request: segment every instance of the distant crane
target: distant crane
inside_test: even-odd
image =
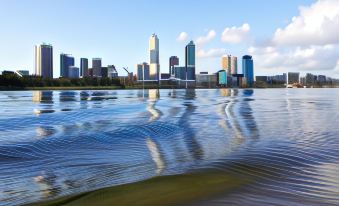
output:
[[[133,73],[128,71],[128,67],[121,67],[127,72],[128,76],[127,74],[128,77],[128,80],[131,81],[133,81]],[[125,77],[124,79],[124,85],[125,83]]]

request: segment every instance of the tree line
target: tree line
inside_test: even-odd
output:
[[[64,78],[58,78],[54,79],[50,78],[43,78],[39,76],[25,76],[21,77],[15,74],[5,74],[0,76],[0,87],[15,87],[19,88],[32,87],[61,87],[84,86],[123,86],[118,78],[113,79],[106,77],[101,78],[93,77],[76,78],[72,79]]]

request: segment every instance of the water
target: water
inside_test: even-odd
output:
[[[254,180],[246,184],[194,203],[194,205],[339,205],[339,89],[290,89],[236,90],[221,89],[217,90],[135,90],[109,91],[22,91],[0,92],[0,205],[18,205],[42,201],[112,186],[138,182],[159,176],[180,175],[199,172],[208,174],[214,171],[224,174],[236,174],[241,177],[238,181],[245,179]]]

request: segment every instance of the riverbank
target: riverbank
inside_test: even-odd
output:
[[[254,182],[254,180],[232,173],[227,173],[220,171],[201,172],[188,174],[167,176],[161,176],[153,178],[140,182],[122,185],[101,189],[94,191],[72,196],[64,197],[54,200],[26,205],[29,206],[56,206],[60,205],[67,206],[82,206],[86,205],[91,206],[106,206],[110,205],[119,206],[131,205],[138,206],[156,206],[161,205],[165,206],[176,205],[190,205],[197,202],[205,201],[218,195],[233,191],[235,189],[250,183]]]

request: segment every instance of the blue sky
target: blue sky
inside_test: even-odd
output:
[[[0,23],[1,29],[0,48],[0,70],[29,69],[32,73],[34,66],[34,45],[44,42],[53,44],[54,50],[54,76],[59,77],[59,54],[63,52],[72,54],[76,59],[76,66],[78,66],[80,57],[86,57],[90,59],[94,57],[101,57],[104,65],[113,64],[117,66],[120,73],[125,74],[121,68],[127,66],[134,72],[136,64],[148,60],[148,39],[152,33],[156,33],[160,40],[160,60],[162,72],[168,72],[168,57],[175,54],[180,58],[180,62],[184,63],[184,48],[186,43],[192,39],[196,41],[199,37],[203,37],[213,30],[213,35],[200,45],[197,45],[197,50],[201,50],[197,59],[197,71],[205,71],[214,72],[220,69],[220,58],[222,53],[235,55],[239,57],[250,52],[255,58],[255,74],[271,74],[291,70],[288,63],[284,66],[271,64],[262,64],[264,56],[260,51],[264,48],[273,47],[266,42],[271,42],[277,29],[287,27],[292,21],[292,17],[302,16],[300,6],[308,7],[318,2],[314,0],[296,0],[282,1],[260,0],[225,1],[217,0],[188,0],[184,1],[174,0],[169,1],[143,0],[126,1],[120,0],[60,0],[56,1],[48,0],[0,0]],[[244,24],[248,24],[251,29],[242,37],[240,42],[221,41],[224,29],[240,28]],[[294,51],[314,48],[311,44],[305,46],[293,45],[288,48],[282,48],[275,43],[274,47],[283,55],[287,54],[286,50],[290,49]],[[326,74],[336,75],[334,68],[316,68],[299,66],[302,72],[307,71],[322,72]],[[336,62],[337,52],[336,42],[330,42],[335,48],[327,57]],[[183,41],[178,41],[177,36],[184,31],[189,37]],[[298,64],[292,67],[299,71]],[[318,50],[319,43],[313,46]],[[236,31],[234,35],[238,35]]]

